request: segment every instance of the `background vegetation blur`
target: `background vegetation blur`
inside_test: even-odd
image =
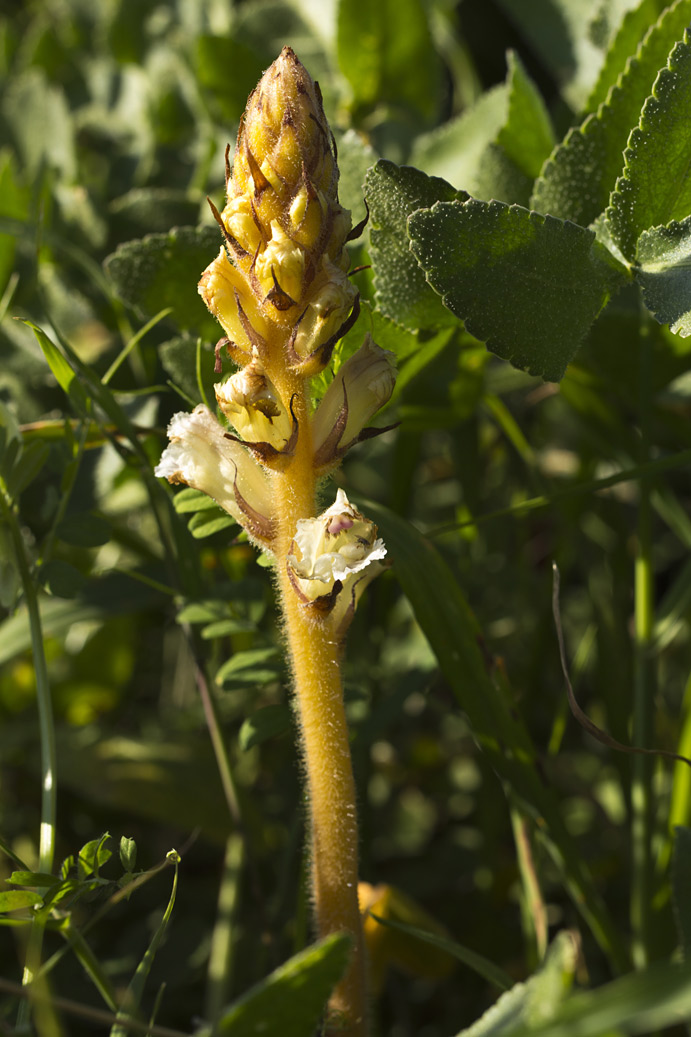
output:
[[[151,477],[171,414],[210,395],[218,328],[195,293],[197,280],[221,244],[205,195],[221,207],[224,147],[234,140],[248,93],[286,42],[319,82],[338,143],[342,202],[361,220],[364,173],[380,157],[415,166],[475,195],[526,204],[543,162],[586,103],[626,10],[646,6],[653,20],[665,5],[621,0],[428,0],[294,0],[142,0],[5,2],[0,20],[0,387],[5,447],[11,442],[23,543],[37,577],[57,742],[57,863],[103,833],[136,839],[138,867],[151,868],[174,846],[183,854],[175,910],[144,996],[146,1014],[165,981],[158,1021],[189,1029],[219,993],[208,975],[222,875],[232,928],[226,999],[239,994],[310,940],[300,773],[268,572],[226,516],[187,490],[177,497]],[[489,661],[507,681],[563,820],[624,947],[629,943],[631,759],[595,744],[569,717],[551,612],[552,560],[561,569],[563,620],[575,687],[590,715],[620,741],[631,742],[633,566],[638,490],[631,480],[597,493],[578,488],[639,463],[637,307],[623,292],[613,314],[598,321],[558,387],[499,361],[455,322],[395,323],[365,271],[355,275],[364,311],[343,350],[355,349],[367,329],[399,358],[400,382],[381,423],[401,426],[348,457],[337,478],[352,497],[376,500],[429,534],[475,612]],[[451,658],[439,661],[418,623],[429,585],[404,595],[393,572],[370,587],[349,635],[347,698],[360,800],[362,878],[402,890],[458,940],[521,980],[538,964],[541,950],[515,848],[526,816],[475,741],[453,686],[465,678]],[[7,523],[0,525],[0,835],[17,857],[36,868],[40,819],[40,775],[35,673],[19,566]],[[653,642],[659,673],[650,743],[674,751],[687,734],[691,580],[688,470],[676,469],[655,478],[652,538],[657,608]],[[449,1035],[476,1017],[496,996],[489,985],[461,966],[432,962],[423,944],[407,954],[412,980],[393,967],[382,980],[379,1031],[395,1037]],[[672,825],[689,822],[689,777],[683,767],[657,762],[649,771],[654,807],[649,958],[667,957],[676,945],[669,876]],[[111,909],[89,932],[89,941],[116,991],[126,987],[167,903],[170,884],[164,873]],[[690,448],[688,340],[655,326],[650,454]],[[582,925],[563,872],[537,841],[531,848],[550,930],[582,927],[581,979],[595,985],[611,977],[614,960]],[[200,685],[214,690],[237,789],[239,827],[230,814],[207,729]],[[54,989],[86,1004],[102,1003],[76,957],[68,953],[53,970]],[[22,932],[0,928],[0,975],[21,978]],[[61,369],[22,320],[31,321],[84,365],[79,378]],[[531,148],[516,149],[515,104],[522,88],[534,114]],[[75,924],[84,925],[98,910],[108,888],[83,896],[73,908]],[[354,266],[369,263],[369,231],[352,248]],[[242,834],[242,865],[233,870],[227,839]],[[101,874],[118,882],[117,852]],[[58,933],[47,933],[47,954],[62,946]],[[17,1003],[8,997],[2,1018],[11,1023]],[[17,865],[0,855],[0,878]]]

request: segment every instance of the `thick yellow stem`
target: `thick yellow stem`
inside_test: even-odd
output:
[[[312,518],[317,513],[316,489],[307,395],[303,378],[277,370],[268,372],[285,399],[291,399],[300,430],[294,456],[285,472],[275,474],[275,516],[278,526],[276,557],[279,588],[292,667],[308,790],[312,869],[312,894],[319,937],[344,929],[353,935],[353,952],[349,969],[335,990],[328,1006],[333,1017],[333,1032],[343,1037],[366,1037],[367,1023],[363,937],[358,901],[358,840],[355,790],[340,670],[341,649],[328,619],[314,619],[300,601],[287,575],[286,560],[299,519]]]

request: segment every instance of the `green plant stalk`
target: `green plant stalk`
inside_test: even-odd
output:
[[[57,809],[55,729],[38,598],[20,528],[15,514],[4,493],[4,488],[0,486],[0,507],[3,517],[10,529],[29,619],[33,657],[36,679],[41,760],[41,816],[39,842],[39,871],[51,873],[53,868]],[[22,982],[24,986],[31,984],[40,965],[44,931],[44,920],[37,916],[31,926],[26,952]],[[18,1028],[27,1024],[30,1014],[30,1002],[26,1000],[19,1005]]]
[[[652,525],[653,517],[652,487],[649,478],[640,478],[637,529],[637,550],[635,564],[635,656],[632,737],[633,744],[642,747],[650,746],[654,723],[654,702],[656,682],[656,666],[652,651],[655,621]],[[643,968],[648,962],[651,918],[652,878],[651,844],[653,812],[651,785],[653,768],[651,757],[636,754],[631,763],[631,866],[630,917],[632,933],[632,959],[637,968]],[[652,347],[646,318],[643,314],[640,341],[640,400],[641,462],[647,461],[651,412]]]
[[[279,365],[267,371],[283,398],[292,399],[300,433],[292,462],[284,473],[276,473],[276,497],[275,516],[278,528],[275,551],[280,598],[293,675],[296,706],[308,792],[310,826],[312,897],[319,938],[344,929],[353,935],[353,951],[348,971],[335,989],[329,1004],[333,1017],[334,1031],[345,1037],[364,1037],[367,1025],[365,971],[362,929],[358,899],[358,843],[355,788],[341,677],[341,647],[327,620],[313,620],[299,599],[289,579],[286,563],[298,522],[316,515],[316,480],[309,417],[309,400],[305,379]]]

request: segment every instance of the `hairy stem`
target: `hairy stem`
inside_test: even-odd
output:
[[[286,561],[298,522],[316,514],[316,484],[308,412],[308,401],[303,380],[292,376],[290,385],[278,385],[287,377],[276,370],[273,377],[286,398],[291,398],[300,431],[294,457],[286,471],[276,475],[276,516],[279,527],[276,550],[279,589],[292,668],[307,785],[312,859],[312,894],[319,937],[344,929],[352,934],[354,942],[350,968],[333,993],[329,1007],[335,1018],[334,1025],[341,1037],[364,1037],[366,1030],[366,1001],[362,931],[358,900],[358,843],[355,790],[340,670],[341,648],[334,635],[328,619],[313,619],[299,599],[287,575]]]

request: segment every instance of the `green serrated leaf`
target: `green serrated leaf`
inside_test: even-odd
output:
[[[35,892],[27,890],[14,890],[12,891],[0,892],[0,912],[7,912],[29,908],[34,905],[43,903],[41,895]]]
[[[584,113],[594,112],[607,98],[609,92],[624,71],[629,58],[636,53],[641,42],[663,12],[669,5],[668,0],[641,0],[636,6],[626,11],[615,34],[611,41],[597,80],[584,107]]]
[[[466,202],[440,202],[409,217],[409,226],[412,248],[429,281],[451,311],[464,322],[469,332],[486,343],[489,349],[518,367],[551,381],[560,380],[588,330],[623,275],[614,270],[614,260],[589,230],[514,206],[471,199]]]
[[[508,157],[525,176],[532,181],[537,177],[544,161],[551,151],[555,142],[550,118],[542,97],[515,52],[509,51],[507,55],[508,73],[508,109],[506,119],[499,132],[497,141]]]
[[[688,117],[691,106],[691,40],[687,31],[682,42],[676,45],[655,83],[652,96],[645,103],[638,126],[631,134],[625,154],[624,170],[612,194],[606,217],[612,238],[628,261],[634,261],[637,241],[642,231],[687,218],[691,209],[691,122]]]
[[[244,1037],[261,1032],[262,1037],[312,1037],[330,993],[347,966],[351,943],[349,934],[337,933],[302,951],[276,970],[262,982],[256,985],[222,1014],[216,1026],[216,1032],[234,1037]]]
[[[679,940],[685,960],[688,962],[691,952],[691,829],[679,826],[675,828],[674,853],[672,871],[673,904]]]
[[[413,211],[430,206],[440,199],[447,201],[466,198],[465,192],[458,192],[443,180],[428,176],[413,167],[399,167],[391,162],[383,160],[368,172],[365,183],[365,194],[370,213],[370,250],[374,275],[375,297],[377,306],[387,318],[413,331],[424,328],[455,323],[453,318],[426,281],[424,274],[410,251],[407,233],[407,218]]]
[[[548,1021],[556,1012],[570,990],[577,961],[577,946],[572,935],[566,931],[557,936],[549,949],[545,962],[541,969],[527,980],[512,987],[478,1020],[470,1027],[461,1031],[457,1037],[493,1037],[500,1034],[507,1037],[522,1029]]]
[[[281,673],[281,666],[276,647],[270,647],[239,652],[232,656],[218,671],[216,677],[216,682],[226,686],[230,684],[264,684],[278,680]]]
[[[681,222],[672,221],[667,227],[657,227],[642,233],[637,243],[635,278],[641,287],[646,306],[661,324],[668,324],[672,332],[684,338],[691,336],[691,216]]]
[[[629,60],[621,76],[595,115],[590,114],[579,127],[571,129],[546,164],[536,185],[530,204],[532,208],[586,227],[607,207],[611,193],[622,170],[622,156],[632,129],[638,124],[643,106],[652,89],[657,74],[665,64],[671,48],[681,37],[691,17],[691,0],[677,0],[650,29],[634,56]]]
[[[381,0],[377,3],[342,0],[338,6],[337,47],[338,60],[341,72],[349,83],[353,94],[353,106],[357,109],[367,109],[384,104],[405,106],[414,110],[428,122],[432,122],[437,114],[440,97],[441,75],[441,61],[433,45],[425,5],[419,0]]]
[[[144,317],[151,317],[162,309],[171,307],[173,320],[183,329],[193,329],[209,340],[218,336],[218,327],[208,313],[197,291],[197,284],[203,271],[218,253],[220,245],[218,228],[209,226],[172,228],[167,234],[153,234],[141,239],[122,244],[104,262],[105,269],[119,297]]]
[[[256,745],[262,744],[269,739],[285,733],[291,729],[291,711],[287,705],[277,704],[264,707],[256,711],[244,721],[239,732],[238,741],[240,748],[245,751]]]
[[[198,511],[193,515],[188,524],[189,531],[195,539],[202,539],[236,525],[235,520],[229,515],[216,505],[215,509]]]

